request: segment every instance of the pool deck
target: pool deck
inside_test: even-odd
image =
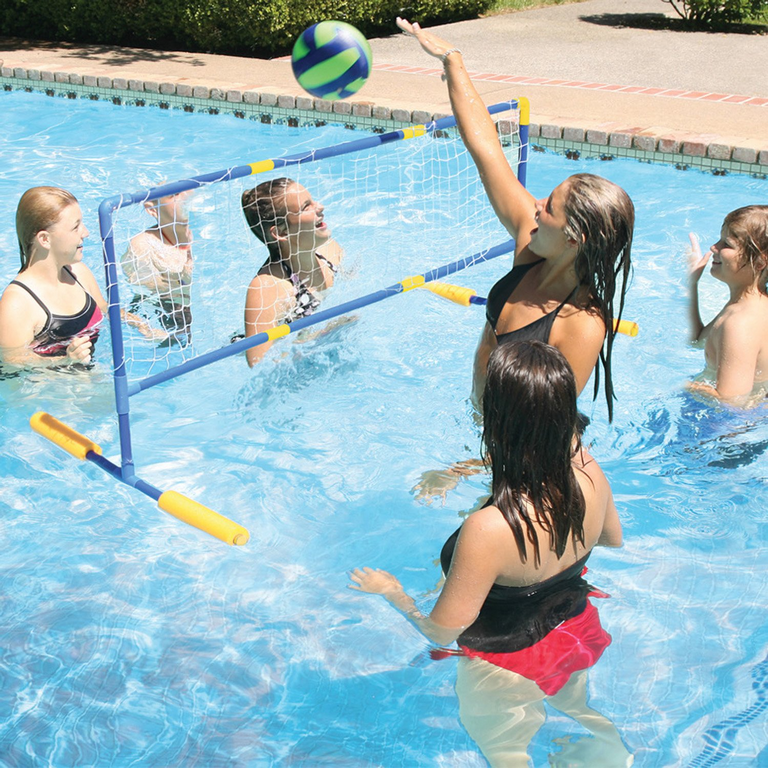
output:
[[[765,35],[700,33],[641,28],[649,14],[674,16],[674,11],[660,0],[590,0],[440,26],[434,30],[464,51],[465,60],[483,99],[488,103],[523,96],[530,100],[534,136],[743,162],[768,167],[768,40]],[[294,80],[288,59],[265,60],[178,52],[0,40],[2,76],[196,97],[310,109],[419,122],[451,111],[438,63],[405,35],[397,35],[371,40],[375,64],[369,81],[356,96],[344,102],[319,104],[306,95]]]

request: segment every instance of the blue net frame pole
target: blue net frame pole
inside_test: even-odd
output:
[[[113,235],[113,215],[122,208],[174,195],[210,184],[224,182],[286,167],[357,152],[400,140],[411,139],[456,126],[453,115],[431,122],[280,158],[269,159],[206,174],[107,199],[99,207],[99,219],[107,286],[108,313],[112,340],[115,391],[121,454],[121,473],[123,481],[132,485],[137,482],[131,442],[129,396],[154,384],[147,384],[155,376],[138,383],[129,383],[126,371],[116,264]],[[488,113],[493,114],[519,108],[520,149],[518,155],[518,178],[525,187],[527,173],[529,106],[528,99],[519,98],[489,106]],[[242,341],[234,344],[228,354],[212,357],[225,350],[220,350],[196,358],[188,363],[200,362],[196,367],[244,350],[268,340],[257,335],[246,340],[249,344],[241,347]],[[340,307],[313,315],[317,323],[356,308],[351,307],[340,311]],[[401,282],[381,292],[381,298],[406,290]],[[293,323],[295,331],[306,325],[299,320]],[[191,370],[182,364],[175,375]],[[434,280],[451,272],[429,278]]]
[[[466,268],[514,251],[515,241],[511,240],[475,254],[434,269],[421,275],[409,277],[395,284],[329,309],[316,312],[310,316],[297,319],[289,325],[285,324],[202,355],[180,364],[171,369],[133,383],[129,386],[128,395],[131,396],[184,374],[212,363],[240,353],[271,340],[275,340],[306,328],[372,304],[432,281],[437,280]]]

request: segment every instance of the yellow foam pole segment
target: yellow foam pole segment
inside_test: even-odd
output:
[[[195,501],[175,491],[167,491],[162,493],[158,501],[158,507],[182,521],[219,539],[231,545],[245,545],[250,538],[248,530],[233,521]]]
[[[284,324],[270,329],[266,332],[269,341],[273,341],[277,339],[285,336],[290,333],[290,327],[288,324]]]
[[[423,275],[417,275],[415,276],[408,277],[401,281],[400,285],[401,284],[403,292],[409,291],[415,288],[422,287],[425,283],[425,279]]]
[[[613,323],[615,332],[627,335],[631,337],[636,337],[639,332],[639,327],[636,322],[625,320],[617,321],[615,318]]]
[[[251,168],[251,175],[269,171],[273,170],[275,166],[273,160],[265,160],[249,164]]]
[[[411,139],[417,137],[424,136],[426,133],[426,125],[417,125],[408,128],[402,129],[402,135],[403,139]]]
[[[424,285],[423,287],[439,296],[464,306],[470,306],[470,298],[476,295],[476,291],[465,287],[455,285],[436,282],[432,282]]]
[[[517,100],[520,113],[520,117],[519,121],[520,125],[530,125],[530,103],[527,97],[519,97]]]
[[[82,435],[47,413],[43,412],[37,412],[30,419],[30,425],[32,429],[80,460],[85,460],[89,450],[100,455],[102,451],[101,447],[86,437]]]

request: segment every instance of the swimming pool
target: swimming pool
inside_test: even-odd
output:
[[[46,409],[114,451],[113,391],[106,363],[91,373],[34,374],[1,382],[4,552],[0,570],[4,587],[0,751],[7,765],[230,765],[479,766],[485,763],[458,723],[453,661],[421,663],[426,642],[382,601],[346,590],[346,570],[361,564],[391,569],[427,607],[437,580],[439,547],[486,488],[481,477],[465,481],[442,508],[416,504],[409,490],[422,472],[477,453],[478,441],[467,407],[471,356],[482,324],[481,314],[414,291],[358,312],[358,321],[312,343],[275,345],[273,358],[252,374],[238,358],[183,377],[134,402],[134,439],[143,446],[142,473],[151,482],[166,483],[248,526],[253,537],[246,548],[228,548],[162,514],[145,498],[53,448],[27,428],[30,413]],[[625,548],[594,552],[590,579],[614,598],[598,605],[613,642],[588,678],[592,706],[613,720],[640,766],[766,764],[765,597],[768,424],[763,413],[737,414],[700,405],[680,392],[682,382],[702,369],[702,353],[686,345],[684,244],[691,229],[713,240],[724,214],[736,206],[766,199],[767,182],[734,176],[720,178],[631,162],[570,161],[550,154],[533,154],[529,178],[533,194],[543,194],[568,174],[587,169],[625,185],[638,207],[634,278],[625,315],[640,322],[641,336],[617,340],[614,365],[618,402],[613,426],[606,425],[605,406],[584,396],[580,406],[594,419],[588,435],[614,488],[625,529]],[[4,92],[0,97],[8,123],[0,147],[7,160],[0,182],[2,277],[7,283],[17,267],[12,215],[21,190],[34,183],[62,184],[78,193],[93,233],[96,203],[115,192],[266,156],[257,147],[324,144],[347,139],[344,129],[324,128],[318,135],[217,117],[135,110]],[[393,267],[384,254],[356,262],[338,294],[350,297],[387,284]],[[566,718],[552,716],[530,748],[534,766],[545,765],[554,739],[582,732]],[[221,267],[233,300],[259,263],[257,251],[223,256]],[[480,266],[456,279],[484,295],[510,260]],[[722,292],[709,279],[702,291],[707,314],[722,305]],[[344,201],[327,212],[341,238]],[[92,234],[87,259],[99,275],[97,238]]]

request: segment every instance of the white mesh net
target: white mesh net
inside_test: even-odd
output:
[[[206,352],[229,345],[232,339],[245,334],[244,313],[248,288],[256,274],[271,276],[273,306],[251,300],[258,311],[249,335],[270,325],[265,318],[277,325],[314,311],[320,303],[323,310],[508,240],[488,202],[472,160],[454,131],[439,131],[412,139],[389,142],[359,152],[295,165],[222,183],[209,183],[181,195],[124,207],[113,215],[112,228],[121,308],[131,315],[122,328],[127,374],[132,380],[163,371]],[[298,210],[290,194],[276,195],[275,217],[264,225],[268,239],[277,240],[271,266],[269,248],[252,233],[241,206],[242,192],[285,176],[297,183],[287,189],[309,204],[312,211]],[[516,111],[501,113],[501,139],[511,166],[517,168],[519,145]],[[320,257],[316,274],[290,275],[285,263],[302,261],[298,252],[314,246]],[[304,133],[299,139],[305,147],[308,139]],[[305,314],[299,306],[303,301],[309,308]],[[295,144],[284,156],[296,152]]]

